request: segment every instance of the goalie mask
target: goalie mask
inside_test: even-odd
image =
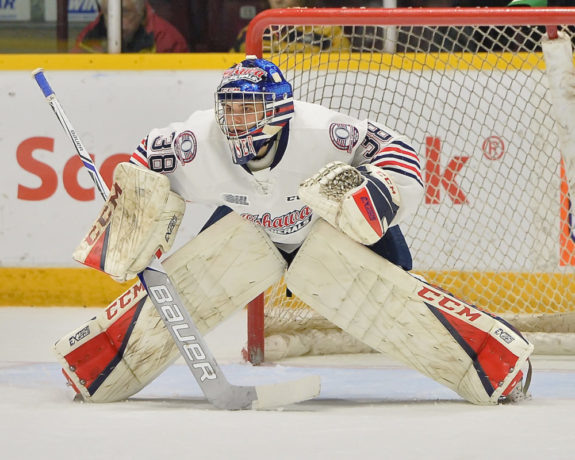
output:
[[[278,67],[270,61],[251,57],[226,70],[216,92],[215,103],[216,119],[222,131],[227,138],[230,146],[234,163],[242,165],[255,158],[258,151],[267,143],[271,141],[293,116],[293,98],[292,87],[285,79]]]

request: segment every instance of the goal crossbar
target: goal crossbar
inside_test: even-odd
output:
[[[486,25],[533,25],[556,26],[563,24],[575,24],[575,8],[571,7],[528,8],[474,8],[465,7],[461,8],[322,8],[302,8],[268,9],[258,14],[249,24],[246,37],[246,54],[251,55],[262,56],[262,43],[261,39],[266,29],[273,25],[340,25],[344,26],[353,25],[376,26],[458,26],[471,25],[477,26]]]

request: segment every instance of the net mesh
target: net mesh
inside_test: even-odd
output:
[[[425,200],[416,216],[401,226],[413,255],[415,272],[459,297],[512,320],[521,330],[542,330],[552,327],[555,332],[573,332],[572,312],[575,308],[574,255],[570,208],[540,44],[546,29],[534,26],[426,27],[380,26],[271,26],[264,36],[264,53],[282,69],[288,81],[293,82],[294,98],[320,104],[361,119],[371,118],[411,138],[424,164]],[[295,297],[289,297],[282,282],[265,293],[265,335],[276,336],[290,331],[323,330],[333,327]],[[573,30],[567,27],[558,28],[573,39]],[[349,351],[338,347],[335,352]]]

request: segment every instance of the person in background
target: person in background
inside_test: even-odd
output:
[[[264,35],[263,52],[277,51],[279,49],[285,51],[289,49],[310,51],[325,50],[332,49],[340,51],[349,51],[351,47],[349,39],[345,36],[342,28],[335,26],[307,26],[295,28],[279,27],[272,30],[272,35]],[[267,0],[271,9],[278,8],[309,7],[314,6],[311,1],[299,0]],[[245,43],[248,25],[239,32],[235,42],[230,51],[245,53]]]
[[[122,53],[155,52],[159,53],[180,52],[189,52],[187,42],[181,33],[171,23],[157,15],[147,0],[122,0]],[[85,52],[98,53],[107,52],[107,20],[108,0],[100,0],[100,12],[95,20],[86,26],[78,35],[73,52]]]

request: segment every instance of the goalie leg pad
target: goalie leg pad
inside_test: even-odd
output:
[[[77,393],[81,394],[83,401],[94,402],[110,402],[123,400],[139,391],[168,367],[178,356],[178,351],[141,283],[138,282],[107,307],[97,316],[62,338],[54,346],[55,353],[63,367],[63,372]]]
[[[236,213],[230,213],[202,232],[190,242],[164,261],[163,265],[186,305],[200,331],[209,329],[223,320],[222,311],[228,316],[228,310],[234,311],[241,308],[283,277],[287,265],[284,259],[262,228],[242,218]]]
[[[66,335],[55,344],[55,352],[69,381],[86,402],[110,402],[123,400],[139,391],[160,374],[179,357],[178,349],[142,285],[137,283],[93,319]],[[285,271],[286,263],[263,230],[232,212],[200,234],[164,262],[164,267],[182,298],[200,333],[206,333],[280,279]]]
[[[495,404],[512,390],[522,377],[522,370],[533,350],[533,346],[505,322],[409,274],[341,233],[323,220],[318,220],[287,272],[286,281],[290,290],[319,313],[350,334],[375,349],[417,370],[452,389],[467,401],[477,404]]]

